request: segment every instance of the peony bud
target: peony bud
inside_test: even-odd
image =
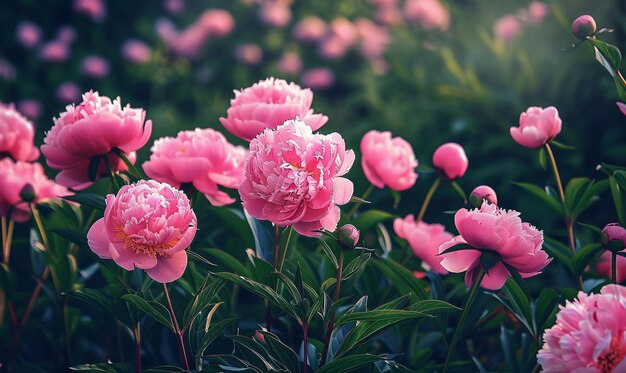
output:
[[[468,167],[468,159],[462,146],[456,143],[449,142],[451,143],[446,143],[437,148],[433,155],[433,164],[436,171],[439,176],[447,180],[453,181],[463,176]]]
[[[626,246],[626,229],[616,223],[612,223],[605,226],[602,232],[602,243],[604,247],[608,250],[612,252],[617,252],[623,250]]]
[[[360,235],[359,230],[354,226],[350,224],[346,224],[339,228],[337,235],[337,240],[341,247],[347,249],[351,249],[355,247],[358,243]]]
[[[482,205],[484,199],[485,200],[492,205],[497,205],[497,196],[495,191],[491,187],[484,185],[482,185],[477,187],[470,193],[469,200],[470,203],[473,207],[478,208]]]
[[[26,183],[21,189],[19,193],[19,195],[22,201],[30,203],[36,199],[37,195],[36,191],[33,185],[29,183]]]
[[[585,40],[589,36],[593,35],[596,30],[596,23],[594,19],[589,15],[582,15],[572,22],[572,32],[577,38],[581,40]]]

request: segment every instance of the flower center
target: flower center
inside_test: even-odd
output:
[[[626,348],[620,347],[620,343],[618,338],[613,338],[609,347],[608,351],[602,355],[597,358],[596,365],[597,369],[602,373],[609,373],[613,372],[614,368],[622,362],[626,356]]]

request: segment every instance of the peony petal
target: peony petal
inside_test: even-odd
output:
[[[349,202],[353,194],[354,190],[354,186],[351,180],[341,177],[337,177],[333,179],[335,188],[334,195],[334,202],[338,205],[343,205]]]
[[[172,282],[180,278],[183,274],[186,268],[188,259],[186,251],[179,251],[168,257],[163,257],[159,258],[155,266],[145,271],[154,281],[161,283],[167,283]]]
[[[111,242],[110,242],[106,231],[103,217],[94,223],[88,231],[87,238],[89,246],[93,252],[97,254],[100,258],[107,259],[111,259],[110,250]]]

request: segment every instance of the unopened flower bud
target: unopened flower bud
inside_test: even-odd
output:
[[[612,252],[616,252],[621,251],[626,247],[626,229],[623,227],[615,223],[609,224],[602,230],[602,243],[604,247],[608,250]]]
[[[589,36],[593,35],[596,30],[596,23],[594,19],[589,15],[582,15],[572,22],[572,32],[577,38],[581,40],[585,40]]]
[[[482,185],[477,187],[470,193],[469,200],[470,203],[473,207],[478,208],[482,205],[484,199],[485,200],[492,205],[497,205],[497,196],[495,191],[491,187],[484,185]]]
[[[359,240],[360,234],[359,230],[354,226],[350,224],[346,224],[339,228],[337,235],[337,240],[339,244],[340,244],[342,248],[349,249],[354,248],[357,244]]]
[[[30,203],[31,202],[35,200],[37,196],[36,193],[35,189],[33,185],[29,183],[26,183],[22,188],[19,193],[19,195],[22,201]]]

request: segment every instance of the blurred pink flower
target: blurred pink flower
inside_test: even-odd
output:
[[[321,58],[329,60],[336,60],[341,58],[347,53],[351,46],[344,41],[340,38],[335,36],[330,36],[321,41],[318,47],[318,54]]]
[[[0,158],[10,157],[14,160],[19,161],[35,161],[39,156],[39,151],[34,144],[34,128],[33,124],[16,110],[13,105],[5,105],[0,102]]]
[[[301,19],[295,26],[293,30],[293,36],[297,41],[304,42],[317,42],[324,38],[327,32],[328,27],[325,22],[321,19],[315,16],[308,16]]]
[[[546,108],[536,107],[529,107],[525,112],[521,113],[519,120],[519,127],[510,127],[510,134],[517,143],[528,148],[539,148],[556,137],[561,132],[562,122],[556,108],[552,106]]]
[[[398,6],[394,3],[393,5],[384,5],[377,7],[375,15],[375,20],[381,24],[389,26],[393,26],[402,23],[402,14]]]
[[[145,64],[150,60],[152,52],[148,44],[140,40],[136,39],[127,39],[122,46],[122,54],[125,59],[135,64]]]
[[[438,28],[445,31],[449,28],[450,18],[448,10],[441,4],[439,0],[407,0],[404,5],[403,13],[406,20],[411,23],[418,24],[423,28],[427,30]]]
[[[404,219],[396,218],[393,223],[394,232],[401,238],[407,240],[415,255],[422,260],[426,269],[444,275],[448,272],[441,264],[443,257],[439,255],[439,246],[453,239],[453,235],[445,230],[444,226],[440,224],[429,224],[422,221],[415,221],[413,215],[407,215]]]
[[[533,1],[529,4],[527,9],[523,9],[520,13],[520,19],[524,22],[537,25],[541,23],[546,16],[548,15],[549,11],[549,6],[543,2],[537,1]]]
[[[92,20],[96,22],[100,22],[104,20],[107,13],[104,1],[102,0],[74,0],[74,11],[77,13],[82,13],[88,15]]]
[[[409,189],[415,184],[418,176],[414,169],[418,166],[418,162],[413,151],[412,147],[407,141],[400,137],[392,138],[391,132],[387,131],[381,132],[374,130],[370,130],[362,138],[360,145],[362,156],[361,162],[364,173],[370,183],[381,189],[386,185],[393,190],[402,191]]]
[[[66,25],[65,26],[61,26],[57,31],[57,40],[68,45],[74,42],[76,38],[76,32],[74,28],[70,26]]]
[[[578,372],[617,373],[626,371],[626,340],[625,336],[626,326],[626,288],[619,285],[610,284],[603,287],[600,294],[587,295],[582,291],[578,293],[578,298],[573,301],[566,301],[565,306],[559,306],[560,309],[556,316],[556,324],[544,332],[542,349],[538,352],[537,359],[545,373]]]
[[[51,180],[46,177],[42,165],[38,163],[31,163],[20,161],[15,162],[7,157],[0,160],[0,190],[0,216],[7,216],[9,213],[16,222],[24,222],[28,220],[30,216],[30,210],[27,201],[24,201],[20,195],[23,188],[29,185],[32,189],[34,198],[32,203],[43,203],[47,201],[72,194],[66,188],[56,184]]]
[[[136,151],[147,143],[152,131],[152,120],[145,121],[145,111],[141,109],[135,109],[128,106],[122,107],[119,98],[113,101],[105,96],[99,96],[97,92],[89,91],[83,95],[83,100],[78,106],[70,105],[66,107],[67,111],[60,114],[59,118],[54,118],[54,126],[47,132],[41,150],[51,168],[62,171],[56,176],[56,181],[62,185],[79,190],[90,186],[95,180],[90,179],[89,172],[89,164],[94,161],[99,162],[98,173],[94,175],[96,180],[101,174],[108,174],[108,169],[106,163],[102,157],[106,156],[113,172],[127,170],[126,164],[112,151],[119,148],[133,164],[136,158]]]
[[[258,45],[250,43],[243,43],[245,44],[240,44],[235,47],[235,52],[234,52],[236,60],[251,65],[256,65],[260,63],[263,57],[263,51]]]
[[[18,41],[23,47],[28,48],[33,48],[38,45],[41,40],[41,30],[39,26],[32,22],[27,21],[23,21],[18,24],[16,32],[16,36]]]
[[[116,195],[111,194],[107,195],[104,216],[93,224],[87,235],[89,247],[102,259],[111,259],[118,265],[127,270],[132,270],[136,267],[145,271],[154,280],[161,283],[173,282],[182,276],[187,266],[187,255],[185,250],[189,247],[195,236],[197,228],[197,219],[185,194],[166,183],[159,183],[153,180],[141,180],[137,183],[123,186]]]
[[[433,165],[439,176],[448,180],[456,180],[464,175],[468,167],[468,160],[465,152],[462,146],[456,143],[450,142],[442,145],[437,148],[433,155]]]
[[[510,274],[504,263],[520,273],[522,278],[532,277],[540,273],[543,268],[551,261],[542,249],[543,239],[543,232],[526,222],[522,222],[517,211],[501,209],[494,205],[484,202],[480,208],[471,210],[459,209],[455,215],[455,225],[460,234],[450,241],[440,246],[441,265],[449,271],[454,273],[465,272],[465,282],[467,287],[471,287],[476,280],[481,269],[480,257],[488,254],[497,256],[498,260],[492,267],[488,268],[481,284],[484,289],[497,290],[503,286]],[[465,249],[443,254],[445,250],[460,244],[469,244],[474,249]]]
[[[347,203],[353,195],[353,185],[351,181],[341,176],[348,172],[354,161],[354,152],[350,150],[346,151],[343,138],[337,132],[329,135],[313,134],[310,126],[297,119],[288,121],[274,129],[266,129],[250,142],[250,156],[246,159],[245,180],[238,189],[245,209],[255,218],[270,221],[279,226],[293,226],[298,233],[307,236],[319,236],[318,230],[335,231],[340,215],[339,205]]]
[[[330,25],[330,29],[329,29],[331,37],[336,37],[347,45],[351,46],[357,41],[358,35],[356,27],[351,21],[342,17],[340,17],[333,20]]]
[[[39,51],[39,57],[45,61],[54,62],[60,62],[64,61],[68,59],[70,53],[69,46],[65,43],[61,41],[56,40],[48,42],[41,47]]]
[[[23,99],[17,103],[17,108],[20,113],[26,117],[31,120],[36,120],[40,117],[43,110],[41,103],[37,100],[33,99]]]
[[[234,19],[229,12],[221,9],[208,9],[203,12],[199,18],[198,23],[207,31],[210,36],[222,37],[231,33],[235,25]]]
[[[369,59],[376,59],[381,57],[386,50],[391,41],[391,35],[387,28],[379,26],[367,19],[362,18],[356,21],[356,27],[359,37],[359,50],[362,56]]]
[[[301,78],[301,82],[303,86],[313,89],[326,89],[330,87],[334,84],[335,80],[335,76],[332,70],[325,68],[313,68],[303,72]]]
[[[298,117],[314,130],[320,129],[329,119],[321,114],[313,114],[311,107],[313,95],[310,89],[303,89],[294,83],[288,83],[284,80],[271,77],[239,91],[235,90],[235,98],[230,101],[230,106],[227,112],[227,118],[219,118],[222,124],[230,133],[247,141],[251,140],[266,128],[273,129],[282,124],[286,120]]]
[[[164,0],[164,7],[169,13],[177,15],[178,14],[182,13],[185,9],[185,0]]]
[[[495,22],[493,27],[493,31],[496,39],[500,40],[506,43],[510,41],[516,37],[521,31],[521,26],[519,21],[516,16],[512,15],[504,15]]]
[[[0,57],[0,77],[1,77],[8,81],[14,80],[17,74],[15,69],[11,63],[10,63],[6,60]]]
[[[80,88],[75,83],[71,82],[64,82],[58,86],[56,92],[56,97],[59,102],[66,104],[72,103],[79,99],[81,92]]]
[[[607,278],[611,278],[612,274],[612,253],[609,251],[605,251],[600,257],[596,265],[596,271],[600,274],[607,277]],[[626,258],[619,255],[617,255],[616,268],[616,281],[619,283],[623,283],[626,279]]]
[[[271,1],[262,3],[259,9],[259,17],[263,24],[272,27],[278,28],[282,28],[286,26],[290,21],[292,16],[291,11],[288,5],[284,3],[276,1]]]
[[[151,148],[152,154],[149,161],[143,163],[143,169],[149,177],[158,181],[166,182],[175,187],[180,188],[182,184],[192,183],[195,188],[206,196],[213,206],[222,206],[236,201],[223,191],[218,190],[218,186],[235,189],[243,182],[244,174],[243,165],[248,152],[244,147],[231,145],[222,134],[212,129],[201,129],[197,128],[193,131],[180,131],[176,138],[167,137],[156,140]]]
[[[477,208],[481,206],[484,200],[491,204],[497,205],[497,196],[495,191],[490,187],[486,185],[481,185],[473,189],[469,196],[469,201],[473,206]]]
[[[86,75],[95,78],[102,78],[106,77],[109,73],[110,66],[107,60],[102,57],[94,55],[86,56],[81,63],[81,72]]]
[[[295,75],[299,74],[302,68],[302,61],[300,57],[297,53],[293,52],[284,52],[277,64],[277,68],[281,73],[291,75]]]
[[[618,102],[616,102],[617,105],[620,111],[625,115],[626,115],[626,103]]]

